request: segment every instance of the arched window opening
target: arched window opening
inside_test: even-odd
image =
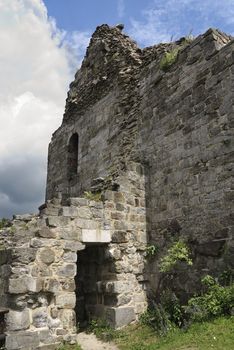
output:
[[[68,148],[68,179],[71,180],[76,174],[77,176],[78,162],[78,150],[79,138],[77,133],[76,133],[72,135],[69,141]]]

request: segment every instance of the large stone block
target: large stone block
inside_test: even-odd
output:
[[[55,298],[55,302],[57,307],[60,308],[74,309],[74,308],[76,304],[76,298],[75,293],[58,293]]]
[[[74,310],[67,309],[61,310],[60,309],[58,316],[59,314],[59,318],[62,322],[63,326],[63,328],[71,330],[72,328],[73,330],[76,325],[76,314]]]
[[[65,241],[64,244],[64,248],[65,250],[69,250],[73,252],[74,252],[78,251],[83,250],[85,249],[85,245],[80,242],[71,240],[72,241]]]
[[[75,198],[71,198],[70,197],[69,202],[71,206],[76,206],[80,207],[84,206],[88,206],[89,202],[86,198],[85,198],[73,197]]]
[[[13,278],[9,279],[9,293],[14,294],[20,294],[30,292],[39,292],[42,288],[42,279],[25,276],[20,278],[14,279]]]
[[[39,345],[40,341],[39,340],[38,332],[36,331],[23,331],[25,332],[20,332],[8,334],[6,338],[6,349],[9,350],[20,350],[18,349],[27,350],[32,350],[36,349]]]
[[[39,328],[45,327],[47,326],[48,312],[46,307],[40,307],[42,308],[38,308],[32,311],[32,315],[33,325],[34,327]]]
[[[29,309],[25,309],[21,311],[16,311],[10,310],[6,317],[6,322],[7,330],[9,331],[13,331],[26,330],[30,325],[30,316]]]
[[[115,328],[119,328],[124,326],[127,325],[132,322],[136,320],[135,312],[133,307],[121,307],[117,308],[107,308],[106,311],[106,319],[109,324],[113,327]]]
[[[88,229],[82,229],[81,240],[84,243],[109,243],[111,240],[111,235],[109,230]]]
[[[76,274],[77,267],[75,263],[66,263],[68,264],[63,264],[58,270],[57,272],[58,276],[65,277],[74,277]]]
[[[12,250],[12,258],[13,260],[24,264],[28,264],[33,261],[35,260],[36,254],[36,250],[37,249],[28,247],[26,248],[17,248]]]
[[[40,230],[37,231],[37,235],[40,237],[47,238],[56,238],[57,235],[55,230],[57,229],[46,227],[48,226],[44,226],[38,229]]]
[[[46,248],[41,249],[39,253],[39,259],[43,262],[41,263],[46,263],[44,264],[49,265],[54,262],[55,256],[55,254],[53,250],[49,248],[46,247]]]
[[[81,234],[81,229],[79,227],[75,227],[71,226],[72,227],[68,227],[61,229],[60,229],[59,233],[59,237],[66,240],[80,240]]]
[[[75,219],[75,225],[80,228],[85,229],[96,229],[100,228],[100,222],[96,220],[80,218],[79,219]]]

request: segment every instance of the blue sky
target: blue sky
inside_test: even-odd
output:
[[[129,34],[142,47],[179,38],[192,32],[194,36],[204,32],[210,27],[215,27],[234,35],[234,0],[91,0],[0,0],[0,40],[1,44],[0,67],[1,84],[0,89],[0,217],[11,217],[13,213],[37,212],[37,207],[44,202],[46,175],[47,151],[52,132],[61,124],[67,92],[75,73],[81,62],[92,33],[99,24],[106,23],[112,25],[119,23],[125,23],[125,33]]]
[[[168,40],[172,37],[176,38],[188,34],[191,30],[194,35],[198,35],[210,27],[215,27],[230,33],[234,33],[234,0],[127,0],[88,0],[84,1],[76,0],[44,0],[49,15],[55,18],[59,28],[62,28],[69,32],[74,31],[94,32],[96,26],[105,23],[112,25],[122,22],[125,24],[125,31],[135,37],[141,46],[149,45],[157,42],[161,39]]]

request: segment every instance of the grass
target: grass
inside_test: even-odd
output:
[[[173,48],[175,49],[171,49],[171,51],[165,53],[160,62],[160,69],[166,72],[171,66],[172,64],[176,62],[178,56],[179,50],[179,48]]]
[[[112,340],[118,346],[119,350],[233,350],[234,338],[234,316],[230,317],[221,317],[208,322],[195,323],[186,331],[178,329],[178,328],[172,331],[165,337],[159,337],[152,328],[139,324],[131,325],[119,331],[110,330],[109,336],[107,336],[108,331],[107,327],[103,329],[104,334],[101,334],[101,328],[97,327],[94,331],[98,338]],[[59,348],[59,350],[82,350],[79,345],[74,346],[64,346]]]
[[[234,317],[222,317],[209,322],[195,323],[186,331],[176,329],[170,333],[165,337],[158,337],[149,327],[140,325],[133,325],[128,327],[122,331],[122,336],[115,339],[115,342],[118,346],[120,350],[196,350],[209,350],[213,349],[218,350],[233,350],[234,338]]]
[[[58,350],[82,350],[82,348],[78,345],[63,345],[59,347]]]

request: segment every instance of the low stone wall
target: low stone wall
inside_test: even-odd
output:
[[[84,198],[70,198],[67,206],[62,206],[59,199],[54,199],[46,203],[41,210],[40,216],[21,215],[15,217],[11,230],[5,239],[5,243],[11,251],[12,259],[10,266],[11,272],[8,285],[7,304],[10,310],[6,318],[7,328],[6,349],[11,350],[26,349],[56,349],[59,344],[64,341],[74,343],[76,338],[77,298],[77,268],[82,270],[86,293],[85,311],[88,317],[101,317],[114,327],[121,327],[137,319],[139,314],[147,307],[144,286],[144,258],[146,241],[144,187],[144,177],[142,173],[142,169],[133,164],[126,176],[119,179],[119,191],[107,191],[102,194],[102,201],[95,201]],[[94,280],[91,274],[84,269],[86,265],[92,267],[92,258],[89,254],[90,249],[95,251],[101,248],[105,264],[98,264],[99,272]],[[81,252],[86,254],[85,265],[79,267],[79,258],[77,264],[77,256]]]

